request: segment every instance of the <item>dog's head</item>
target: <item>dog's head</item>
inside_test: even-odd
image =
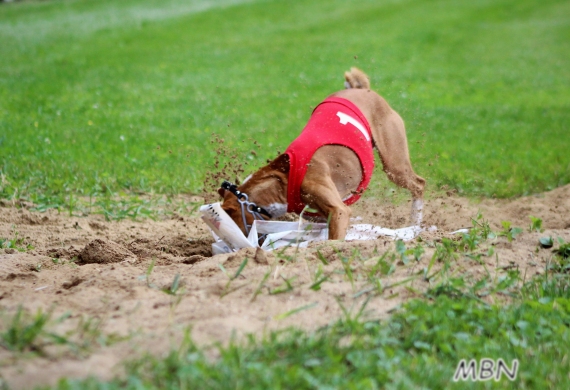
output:
[[[247,211],[248,207],[247,203],[242,206],[235,190],[240,194],[246,194],[248,201],[262,208],[264,211],[260,213],[264,219],[270,219],[282,215],[287,210],[285,205],[285,211],[277,210],[274,206],[286,203],[287,193],[287,183],[289,167],[289,160],[287,155],[281,155],[266,166],[260,169],[245,180],[243,184],[236,188],[231,189],[222,187],[218,189],[218,193],[223,199],[222,208],[240,228],[245,235],[247,235],[247,230],[244,223],[251,227],[255,218],[253,213]],[[241,214],[244,209],[245,213]]]
[[[230,217],[246,236],[247,234],[242,215],[242,211],[240,203],[237,196],[228,190],[224,188],[220,187],[218,190],[219,195],[223,198],[222,208]],[[253,222],[254,218],[252,214],[248,212],[245,212],[245,223],[250,226]]]

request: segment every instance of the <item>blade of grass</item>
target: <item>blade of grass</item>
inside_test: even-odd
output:
[[[277,320],[282,320],[290,316],[300,312],[314,307],[318,305],[318,302],[313,302],[315,303],[308,304],[295,309],[289,311],[278,315],[273,318]]]

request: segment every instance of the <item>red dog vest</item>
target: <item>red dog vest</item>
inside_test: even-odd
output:
[[[287,198],[288,202],[288,212],[301,213],[305,205],[301,200],[300,189],[312,156],[323,145],[339,145],[347,147],[356,153],[359,158],[362,169],[362,179],[355,193],[342,200],[347,205],[353,204],[360,198],[360,194],[366,189],[370,181],[374,166],[374,160],[370,127],[365,117],[353,103],[346,99],[335,97],[329,97],[316,107],[309,121],[298,138],[294,140],[285,152],[289,156],[290,167]]]

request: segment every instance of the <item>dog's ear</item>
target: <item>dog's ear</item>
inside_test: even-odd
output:
[[[233,205],[228,205],[221,208],[230,216],[231,217],[232,217],[234,213],[238,211],[237,207]]]
[[[281,154],[269,164],[270,168],[277,170],[286,174],[288,173],[290,169],[290,165],[289,156],[286,154]]]
[[[217,190],[217,191],[219,195],[223,198],[225,197],[225,189],[221,187]]]

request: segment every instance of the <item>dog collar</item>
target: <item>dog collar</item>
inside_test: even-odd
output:
[[[237,185],[233,184],[228,181],[224,181],[221,185],[221,189],[222,188],[229,191],[236,196],[241,207],[243,224],[247,235],[249,235],[249,226],[246,221],[245,214],[246,210],[254,216],[254,220],[264,220],[263,215],[267,216],[270,220],[272,218],[271,214],[263,208],[248,200],[248,195],[238,190]]]

